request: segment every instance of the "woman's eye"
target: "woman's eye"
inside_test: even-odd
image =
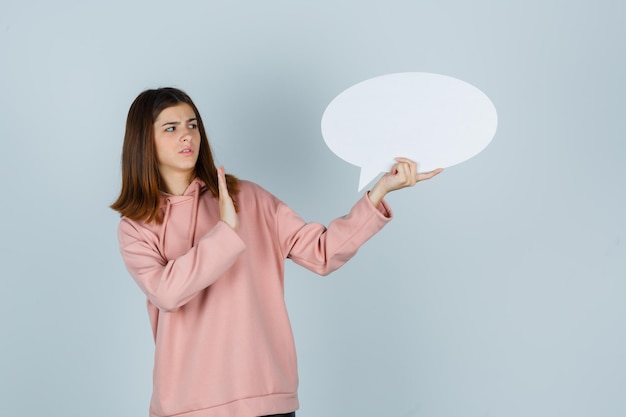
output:
[[[191,129],[197,129],[197,124],[190,124],[189,127]]]
[[[168,127],[164,130],[167,132],[172,132],[176,129],[175,128],[174,126],[169,126],[171,127]]]

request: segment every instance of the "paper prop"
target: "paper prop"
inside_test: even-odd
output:
[[[381,76],[358,83],[339,94],[327,107],[322,118],[321,127],[324,140],[333,153],[349,163],[361,167],[359,192],[380,173],[389,171],[396,157],[406,157],[417,161],[419,172],[426,172],[440,167],[446,168],[467,160],[482,151],[494,137],[497,126],[497,112],[489,98],[477,88],[463,81],[447,76],[429,73],[409,72]]]

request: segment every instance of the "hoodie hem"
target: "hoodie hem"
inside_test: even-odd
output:
[[[216,406],[184,412],[172,414],[157,413],[151,408],[150,413],[150,417],[257,417],[265,415],[289,413],[295,411],[299,408],[297,393],[281,393],[257,397],[247,398]]]

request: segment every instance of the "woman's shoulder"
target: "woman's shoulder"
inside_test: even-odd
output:
[[[255,206],[264,205],[275,207],[281,204],[283,204],[282,201],[262,186],[254,182],[247,180],[243,180],[239,179],[239,194],[236,198],[240,200],[242,204],[249,204],[253,202]]]
[[[263,197],[271,197],[275,198],[276,197],[260,185],[252,181],[239,179],[239,189],[242,193],[250,195],[255,195]]]

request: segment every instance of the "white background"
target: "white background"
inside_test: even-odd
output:
[[[357,82],[383,74],[407,71],[433,72],[459,78],[481,89],[494,102],[499,115],[497,136],[483,153],[432,180],[388,197],[397,218],[362,249],[347,266],[324,279],[288,263],[287,295],[299,353],[301,417],[364,416],[435,417],[626,416],[626,240],[625,49],[624,3],[616,1],[441,1],[117,1],[2,1],[0,17],[0,178],[3,196],[0,220],[0,416],[147,416],[153,349],[144,296],[124,269],[116,242],[117,214],[108,208],[120,189],[120,157],[126,113],[133,99],[144,89],[171,85],[185,89],[200,107],[218,160],[233,174],[260,183],[309,220],[324,222],[345,213],[360,196],[355,192],[359,171],[327,150],[320,133],[320,118],[326,106],[337,94]]]

